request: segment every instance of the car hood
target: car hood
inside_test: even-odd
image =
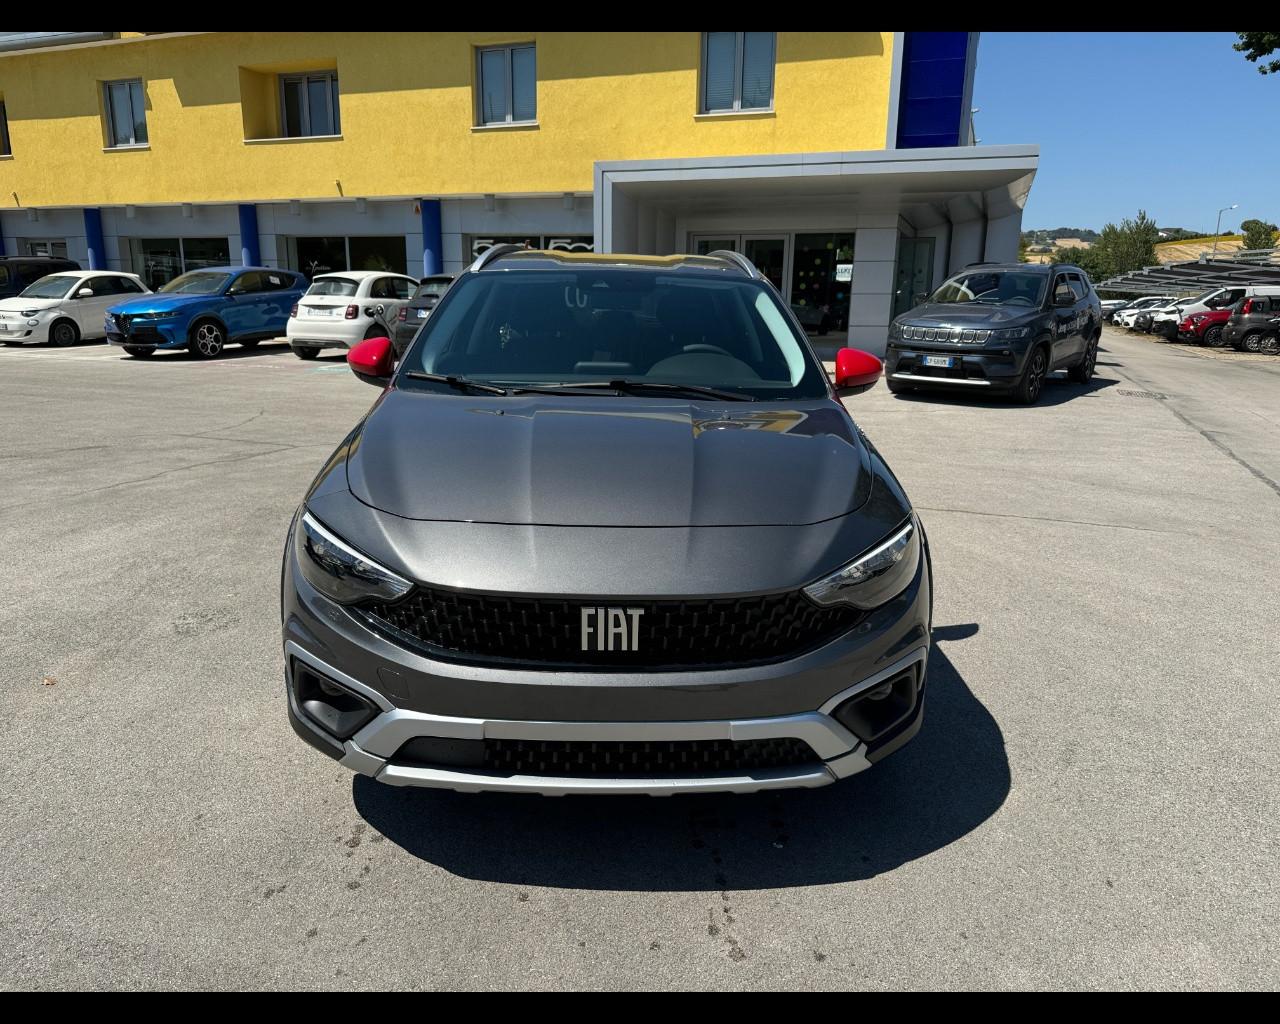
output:
[[[134,315],[151,312],[164,312],[177,311],[205,304],[217,298],[217,295],[162,295],[157,292],[113,305],[108,309],[108,313],[114,313]]]
[[[29,310],[42,310],[57,307],[67,300],[63,299],[52,299],[32,298],[24,299],[17,296],[0,300],[0,311],[8,313]]]
[[[867,449],[844,409],[828,399],[794,403],[709,403],[602,396],[525,396],[494,398],[389,389],[374,406],[349,449],[346,474],[351,492],[365,504],[407,519],[536,525],[661,527],[811,524],[848,513],[866,502],[871,486]]]
[[[898,321],[901,325],[931,327],[957,327],[978,329],[1001,328],[1017,325],[1036,316],[1041,311],[1025,307],[1007,307],[970,303],[929,303],[915,308]]]

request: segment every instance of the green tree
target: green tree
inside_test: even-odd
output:
[[[1112,275],[1106,253],[1096,244],[1089,248],[1058,249],[1051,257],[1052,263],[1068,263],[1076,265],[1086,272],[1092,282],[1096,283]]]
[[[1018,251],[1018,262],[1026,262],[1027,251],[1029,243],[1028,242],[1025,233],[1020,237]]]
[[[1235,50],[1244,53],[1247,60],[1256,64],[1260,59],[1270,55],[1280,48],[1280,32],[1238,32],[1239,42],[1232,45]],[[1262,64],[1257,68],[1261,74],[1280,73],[1280,60],[1273,60]]]
[[[1273,248],[1275,244],[1276,225],[1256,219],[1249,219],[1241,223],[1241,230],[1244,235],[1243,248],[1247,250]]]

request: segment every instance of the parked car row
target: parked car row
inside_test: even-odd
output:
[[[1280,285],[1233,285],[1209,290],[1198,296],[1173,299],[1151,296],[1135,299],[1104,314],[1116,325],[1136,332],[1157,334],[1167,339],[1198,343],[1211,347],[1230,345],[1239,350],[1280,352]]]
[[[0,257],[0,341],[7,345],[44,344],[67,347],[83,339],[103,338],[135,358],[149,357],[157,351],[185,349],[198,358],[215,358],[231,343],[250,349],[265,339],[285,337],[298,358],[313,359],[324,348],[349,348],[364,339],[394,333],[398,353],[402,353],[451,281],[452,275],[435,275],[418,280],[402,274],[378,271],[346,271],[318,275],[310,284],[300,272],[265,267],[215,266],[188,271],[153,292],[136,273],[84,270],[74,261],[44,257]]]

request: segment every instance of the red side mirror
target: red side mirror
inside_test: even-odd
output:
[[[836,354],[835,369],[835,386],[837,391],[844,395],[861,393],[874,385],[881,375],[883,367],[881,360],[865,351],[842,347]]]
[[[395,356],[391,340],[386,337],[374,337],[362,341],[350,349],[347,356],[348,363],[354,373],[364,382],[380,386],[385,385],[390,379],[394,370]]]

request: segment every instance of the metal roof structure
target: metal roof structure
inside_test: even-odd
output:
[[[1097,290],[1150,295],[1183,295],[1235,284],[1266,284],[1280,286],[1280,249],[1242,251],[1211,258],[1204,254],[1197,260],[1148,267],[1110,278],[1094,285]]]

